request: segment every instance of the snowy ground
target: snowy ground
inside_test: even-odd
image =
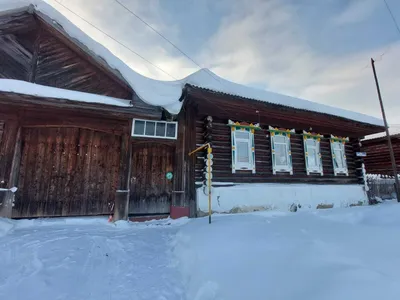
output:
[[[375,207],[357,207],[309,212],[287,213],[265,212],[255,214],[227,215],[214,218],[214,222],[208,226],[206,219],[196,220],[182,227],[176,238],[175,254],[180,258],[178,268],[182,271],[187,299],[195,300],[274,299],[318,300],[399,299],[400,289],[400,204],[387,204]]]
[[[34,300],[38,299],[45,300],[66,299],[70,300],[149,299],[157,300],[172,299],[184,299],[184,292],[179,273],[170,263],[171,259],[168,245],[178,230],[177,224],[167,226],[165,221],[150,225],[114,226],[107,224],[107,219],[68,220],[63,219],[54,221],[41,221],[37,222],[27,221],[13,222],[14,227],[11,232],[0,238],[0,299],[15,300],[19,299]],[[5,222],[0,220],[0,227],[6,228]]]
[[[316,300],[397,299],[400,292],[400,237],[400,204],[388,203],[373,207],[358,207],[320,211],[290,213],[264,212],[248,214],[215,216],[210,226],[206,217],[188,221],[159,221],[148,224],[134,224],[120,223],[116,226],[108,225],[104,219],[61,219],[54,221],[12,221],[0,220],[0,299],[83,299],[185,299],[189,300],[282,299]]]

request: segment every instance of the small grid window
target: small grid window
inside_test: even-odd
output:
[[[146,120],[134,119],[133,121],[132,136],[145,137],[156,138],[177,139],[177,122],[157,121]]]

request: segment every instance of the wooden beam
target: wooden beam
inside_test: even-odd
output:
[[[7,188],[10,189],[14,187],[18,187],[18,182],[19,170],[21,159],[21,127],[18,128],[14,149],[14,152],[12,161],[11,170],[7,185]],[[12,216],[12,211],[15,193],[11,191],[4,191],[0,193],[0,217],[11,218]]]
[[[132,154],[132,150],[131,135],[129,130],[122,135],[121,141],[120,163],[119,172],[119,181],[118,190],[116,191],[114,211],[113,221],[123,220],[127,220],[129,211],[130,185],[130,181]],[[132,125],[132,121],[129,121],[129,125],[128,128],[130,129]]]
[[[26,11],[21,11],[17,12],[12,12],[8,14],[0,16],[0,35],[20,33],[28,32],[32,30],[36,29],[37,25],[33,15]]]
[[[40,48],[40,42],[42,34],[42,30],[39,28],[33,47],[33,51],[32,56],[30,68],[28,76],[28,81],[31,82],[35,82],[36,77],[36,73],[38,61],[39,54]]]

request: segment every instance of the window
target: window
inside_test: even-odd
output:
[[[232,163],[232,173],[234,173],[238,170],[252,170],[253,173],[255,173],[255,168],[254,143],[254,135],[250,130],[243,128],[236,129],[232,128]]]
[[[276,174],[278,172],[289,172],[292,176],[293,172],[291,155],[290,142],[290,131],[279,130],[275,130],[270,127],[271,135],[272,158],[273,170],[273,174]]]
[[[348,175],[347,163],[346,159],[345,150],[345,140],[340,140],[335,138],[331,138],[331,148],[332,156],[334,171],[335,176],[339,174],[343,174]]]
[[[177,122],[155,121],[135,119],[133,121],[132,136],[136,136],[156,138],[177,139]]]
[[[317,135],[304,135],[304,145],[305,159],[307,175],[310,175],[310,173],[318,173],[322,176],[323,174],[322,159],[320,151],[320,140],[321,136]]]

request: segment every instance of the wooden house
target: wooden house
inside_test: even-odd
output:
[[[368,174],[385,175],[393,176],[393,172],[390,155],[386,134],[381,134],[373,138],[369,138],[362,141],[362,149],[367,155],[364,159],[365,167]],[[398,170],[399,172],[400,164],[400,134],[391,134],[391,139],[395,157]]]
[[[360,139],[369,134],[383,130],[382,121],[363,115],[264,91],[253,90],[218,78],[219,83],[215,82],[203,86],[187,84],[184,93],[186,111],[190,121],[189,127],[191,132],[196,132],[191,137],[190,148],[206,143],[211,143],[213,151],[212,177],[213,185],[212,210],[220,212],[236,212],[278,208],[283,210],[303,208],[333,207],[354,205],[367,200],[364,187],[365,171],[363,167],[363,158],[355,156],[360,150]],[[191,164],[187,173],[196,178],[191,184],[195,186],[198,213],[203,214],[208,208],[205,169],[204,154],[199,153],[196,161]]]
[[[160,106],[145,103],[137,95],[131,84],[127,80],[129,71],[143,81],[142,77],[132,71],[106,49],[91,39],[49,5],[41,2],[40,6],[18,7],[0,13],[0,208],[0,216],[17,218],[34,217],[108,215],[114,212],[115,219],[141,215],[170,215],[172,183],[165,175],[173,169],[177,128],[167,111]],[[151,125],[157,140],[141,137],[140,127],[145,123],[137,120],[132,139],[132,119],[154,120],[147,123],[146,133],[151,134]],[[18,187],[15,196],[9,189]],[[175,97],[178,102],[181,92]]]
[[[49,5],[43,4],[17,8],[0,13],[0,216],[17,218],[102,215],[114,214],[114,220],[143,216],[199,216],[206,210],[205,152],[197,152],[195,156],[188,156],[189,152],[206,143],[210,144],[213,152],[212,183],[213,211],[228,212],[280,208],[284,209],[344,206],[365,200],[362,160],[354,155],[360,148],[359,138],[384,130],[381,120],[303,100],[249,88],[227,81],[206,70],[201,70],[177,82],[163,82],[146,78],[134,72],[105,48],[91,39]]]

